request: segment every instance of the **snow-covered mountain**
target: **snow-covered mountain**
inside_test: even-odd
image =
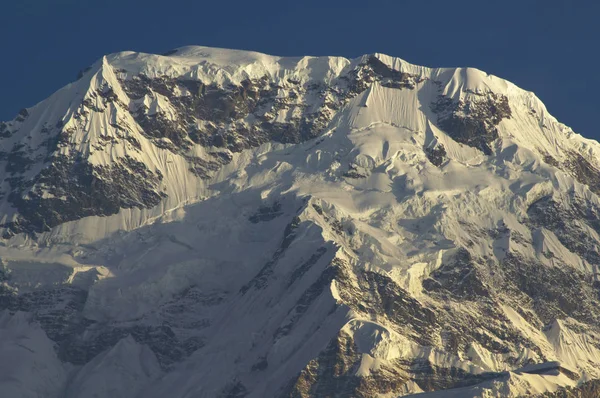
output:
[[[406,395],[471,397],[598,394],[600,381],[600,144],[576,134],[551,116],[535,95],[499,78],[471,68],[426,68],[378,53],[350,60],[339,57],[282,58],[250,52],[186,46],[161,56],[129,52],[108,55],[81,73],[80,78],[0,127],[0,229],[0,353],[4,370],[0,379],[0,397],[397,397]]]

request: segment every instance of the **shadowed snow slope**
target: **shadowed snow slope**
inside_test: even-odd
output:
[[[0,304],[2,341],[29,339],[35,346],[12,343],[5,347],[19,362],[0,383],[0,390],[23,396],[93,397],[395,397],[420,393],[462,397],[523,396],[554,392],[600,378],[600,199],[600,145],[577,134],[553,118],[535,96],[499,78],[471,68],[426,69],[379,53],[350,60],[338,57],[283,58],[250,52],[187,46],[163,55],[124,52],[105,56],[72,83],[0,127],[0,232]],[[35,378],[36,384],[24,384],[25,377]]]

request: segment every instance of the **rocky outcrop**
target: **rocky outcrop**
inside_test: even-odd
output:
[[[51,228],[62,223],[93,215],[106,216],[115,214],[122,208],[149,208],[158,204],[165,195],[160,186],[163,177],[161,172],[149,170],[145,164],[130,157],[125,157],[111,166],[95,166],[83,160],[74,160],[65,156],[57,156],[52,159],[51,164],[30,181],[20,177],[11,178],[12,191],[7,198],[20,212],[16,221],[9,222],[0,226],[7,229],[6,238],[15,233],[27,232],[31,233],[47,231]]]
[[[558,202],[549,196],[541,198],[530,205],[527,212],[529,224],[533,227],[542,227],[554,232],[563,245],[591,263],[600,263],[600,253],[593,232],[600,233],[600,208],[588,201],[575,197],[569,202]],[[547,255],[553,256],[552,252]]]
[[[356,375],[361,359],[353,340],[348,334],[341,332],[316,359],[312,360],[281,396],[282,397],[306,398],[313,397],[329,397],[333,398],[350,396],[363,398],[372,397],[378,394],[399,394],[408,379],[407,375],[394,369],[383,366],[368,376],[362,377]]]
[[[433,112],[437,114],[437,124],[456,141],[481,150],[485,155],[490,155],[492,151],[490,144],[498,138],[498,131],[496,126],[503,120],[511,117],[511,110],[507,96],[490,92],[482,94],[472,92],[470,96],[464,99],[457,100],[441,95],[436,102],[431,105]]]
[[[447,158],[446,156],[447,154],[444,146],[440,144],[430,148],[425,148],[425,152],[430,162],[436,166],[441,166]]]

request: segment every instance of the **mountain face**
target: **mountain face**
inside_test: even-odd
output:
[[[0,350],[3,361],[0,396],[73,398],[84,397],[387,397],[598,396],[600,373],[600,144],[576,134],[553,118],[536,96],[506,81],[472,68],[426,68],[378,53],[350,60],[339,57],[280,58],[257,53],[189,46],[161,56],[129,52],[108,55],[81,73],[79,79],[0,127],[0,261]]]

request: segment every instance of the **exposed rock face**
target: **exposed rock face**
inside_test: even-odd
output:
[[[563,167],[578,181],[589,186],[591,190],[598,194],[600,191],[600,172],[597,166],[592,165],[589,160],[585,159],[581,154],[573,152],[566,161]]]
[[[361,357],[351,336],[341,332],[316,359],[311,361],[292,385],[289,392],[283,393],[283,397],[307,398],[312,397],[344,397],[351,396],[364,398],[371,397],[375,394],[399,394],[403,391],[403,387],[408,379],[406,375],[395,370],[383,366],[371,375],[364,377],[356,375],[361,361]]]
[[[142,104],[135,112],[136,119],[147,136],[154,140],[155,145],[161,145],[162,138],[168,138],[174,146],[173,150],[187,150],[193,143],[208,147],[226,148],[234,153],[271,141],[286,143],[299,143],[319,136],[329,123],[335,111],[340,109],[348,100],[367,89],[373,82],[380,82],[383,86],[400,89],[413,89],[421,80],[416,76],[394,70],[372,55],[365,62],[360,64],[329,86],[315,83],[305,84],[289,79],[283,82],[274,82],[266,75],[258,79],[246,79],[235,85],[222,86],[204,81],[174,79],[164,76],[152,79],[142,74],[120,81],[127,95],[133,100],[140,100],[146,96],[158,94],[168,99],[179,116],[173,122],[160,113],[149,114],[149,109]],[[275,116],[283,111],[290,116],[284,122]]]
[[[531,263],[516,256],[507,256],[503,264],[505,268],[505,274],[510,284],[517,288],[519,292],[525,293],[532,302],[532,308],[543,322],[547,324],[555,319],[562,319],[568,316],[583,322],[593,324],[598,324],[598,310],[599,306],[597,292],[593,282],[582,273],[572,270],[555,267],[547,268],[539,263]],[[507,286],[508,291],[513,290]]]
[[[161,171],[150,171],[146,165],[130,157],[125,157],[111,166],[95,166],[84,161],[74,161],[65,156],[57,156],[48,167],[44,169],[32,180],[25,180],[21,177],[14,177],[10,179],[12,190],[7,199],[22,213],[17,220],[0,226],[7,229],[5,239],[15,233],[27,232],[31,233],[47,231],[51,228],[62,223],[93,215],[106,216],[115,214],[122,208],[149,208],[158,204],[165,195],[160,186],[163,177]]]
[[[511,110],[507,96],[490,92],[485,94],[471,93],[470,99],[456,101],[448,97],[441,95],[436,102],[432,104],[431,108],[438,115],[437,122],[440,126],[444,130],[456,141],[479,149],[488,156],[493,152],[489,145],[499,137],[496,126],[504,119],[511,117]]]
[[[438,145],[432,148],[426,148],[425,151],[430,162],[436,166],[440,166],[446,159],[446,154],[447,156],[445,149],[443,145]]]
[[[376,53],[353,60],[331,57],[282,58],[247,52],[191,47],[160,56],[132,53],[111,54],[81,73],[79,80],[0,127],[0,202],[3,239],[0,243],[0,309],[11,317],[26,311],[28,321],[19,326],[43,336],[41,348],[50,355],[39,363],[61,362],[74,372],[67,380],[61,369],[47,385],[70,394],[114,394],[102,387],[115,379],[113,392],[139,397],[396,397],[424,392],[439,396],[524,396],[557,390],[552,397],[593,395],[600,372],[600,197],[600,145],[577,135],[551,117],[537,98],[505,81],[473,69],[429,69]],[[35,357],[27,355],[24,367],[34,369]]]
[[[600,171],[597,164],[592,162],[581,154],[573,151],[568,153],[568,155],[564,161],[560,162],[550,155],[544,155],[544,161],[549,164],[566,172],[579,182],[588,186],[590,190],[598,194],[600,189]]]
[[[563,245],[573,252],[578,254],[592,264],[600,262],[600,255],[594,233],[600,233],[600,210],[595,204],[587,202],[579,198],[575,198],[569,203],[558,203],[550,197],[544,197],[533,203],[528,210],[529,222],[535,227],[542,227],[554,232]],[[552,257],[553,253],[549,250],[545,255]]]

